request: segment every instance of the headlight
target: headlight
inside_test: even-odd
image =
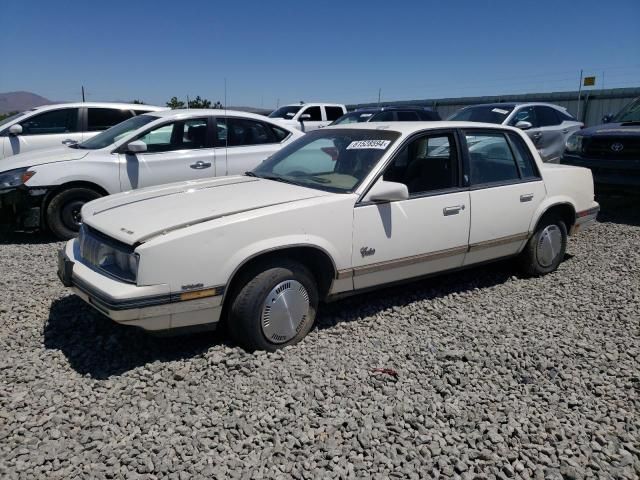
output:
[[[0,173],[0,189],[21,186],[33,176],[36,173],[27,169],[29,168],[21,168],[7,171]]]
[[[125,245],[121,245],[116,241],[106,238],[102,238],[88,231],[87,227],[83,225],[80,230],[78,239],[80,250],[80,255],[84,263],[90,266],[103,271],[113,277],[128,282],[135,282],[137,278],[139,255],[131,250]]]
[[[566,142],[566,152],[573,152],[578,153],[582,151],[583,143],[583,136],[575,133],[569,137]]]

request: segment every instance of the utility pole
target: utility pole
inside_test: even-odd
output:
[[[85,100],[85,93],[84,86],[81,86],[82,101],[84,104]]]
[[[378,106],[380,106],[381,98],[381,88],[379,88],[378,95]]]
[[[190,103],[189,97],[188,93],[186,97],[187,98],[187,102],[186,106],[188,110],[190,107],[189,103]]]
[[[581,70],[580,73],[579,87],[578,94],[578,101],[577,112],[576,117],[579,122],[580,120],[581,92],[583,80],[583,70]]]

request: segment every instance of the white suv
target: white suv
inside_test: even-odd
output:
[[[305,132],[314,130],[328,125],[342,116],[347,113],[345,105],[339,104],[317,103],[308,103],[306,104],[295,104],[282,106],[269,115],[270,118],[289,127],[295,128]]]
[[[17,114],[0,121],[0,159],[32,150],[59,146],[61,143],[67,145],[84,141],[92,137],[96,134],[136,115],[152,111],[166,110],[167,108],[138,104],[83,102],[48,105],[34,108]]]

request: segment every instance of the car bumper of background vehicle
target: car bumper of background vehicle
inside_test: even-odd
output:
[[[44,199],[49,190],[46,188],[30,188],[23,186],[0,190],[0,224],[26,228],[40,228],[40,210]]]
[[[588,168],[592,171],[594,182],[598,187],[630,187],[634,189],[640,189],[640,159],[636,160],[623,160],[595,159],[582,157],[575,155],[565,154],[562,159],[561,163],[567,165],[578,166]]]
[[[600,210],[600,206],[597,202],[593,202],[593,206],[591,208],[576,213],[576,216],[574,224],[571,229],[570,235],[574,235],[579,231],[584,229],[593,223],[594,223]]]
[[[111,319],[122,324],[140,327],[146,330],[164,330],[201,325],[210,325],[218,322],[221,314],[224,289],[218,288],[215,295],[197,299],[197,293],[192,300],[181,300],[182,294],[172,294],[167,284],[140,286],[119,281],[106,276],[96,271],[79,261],[79,249],[77,240],[70,240],[65,248],[59,251],[58,266],[58,276],[64,285],[72,288],[79,297],[94,308]]]

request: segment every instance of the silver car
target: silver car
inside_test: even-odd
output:
[[[544,162],[558,163],[564,151],[566,140],[575,132],[583,128],[584,124],[578,121],[562,107],[547,103],[497,103],[495,104],[484,104],[465,107],[454,114],[447,120],[481,122],[508,125],[517,127],[525,131],[536,146]]]

